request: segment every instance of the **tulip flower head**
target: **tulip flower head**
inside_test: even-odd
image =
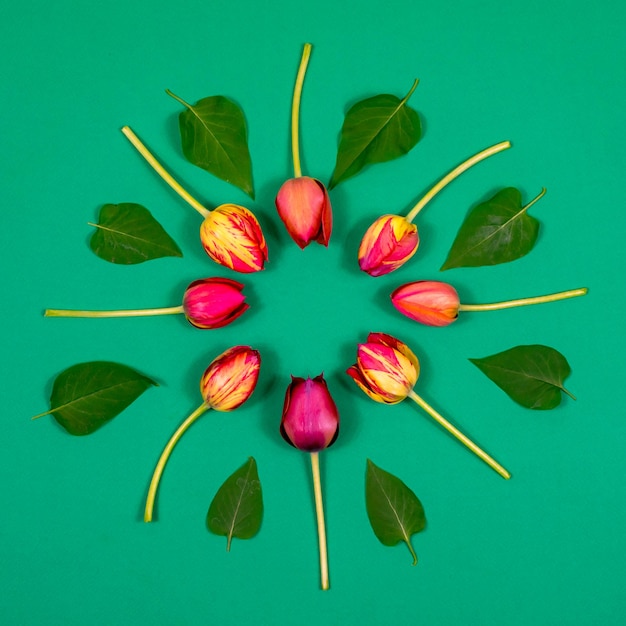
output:
[[[446,283],[435,281],[415,281],[401,286],[392,292],[391,299],[394,306],[400,313],[420,323],[431,326],[447,326],[456,320],[460,311],[470,312],[487,311],[545,303],[581,296],[587,293],[587,288],[579,288],[551,294],[492,303],[476,304],[466,304],[460,303],[458,294],[454,287]]]
[[[312,379],[310,377],[306,379],[292,376],[292,380],[286,392],[280,429],[281,434],[288,443],[301,450],[309,452],[315,452],[326,448],[333,444],[337,437],[339,426],[339,415],[322,374]]]
[[[369,333],[366,343],[359,344],[357,350],[357,362],[349,368],[346,372],[368,396],[378,402],[389,404],[397,404],[406,398],[412,390],[418,378],[420,370],[418,359],[406,344],[391,336],[383,333]]]
[[[268,258],[267,246],[260,226],[254,214],[244,207],[233,204],[225,204],[219,206],[207,214],[200,228],[200,235],[202,244],[206,252],[214,261],[229,268],[242,273],[249,273],[263,270],[265,262]]]
[[[305,176],[300,176],[286,181],[281,187],[276,197],[275,203],[278,213],[288,232],[299,247],[305,249],[313,240],[327,247],[332,229],[332,211],[329,196],[325,187],[319,180]]]
[[[230,411],[238,407],[246,401],[253,391],[257,383],[260,367],[260,353],[247,346],[234,346],[215,358],[203,374],[200,385],[201,392],[207,407],[220,411]]]
[[[383,215],[374,222],[367,230],[360,244],[358,252],[358,260],[361,270],[375,277],[389,273],[397,269],[412,257],[417,250],[419,243],[418,228],[404,217],[397,215]]]
[[[212,329],[224,326],[232,322],[249,308],[242,293],[243,284],[227,278],[214,277],[195,281],[190,284],[185,292],[183,300],[183,310],[186,317],[193,326],[203,329]]]
[[[420,323],[431,326],[446,326],[457,320],[460,302],[458,294],[454,287],[446,283],[437,281],[416,281],[399,286],[391,295],[393,306],[402,314]]]

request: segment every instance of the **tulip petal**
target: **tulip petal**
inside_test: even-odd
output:
[[[449,284],[437,281],[416,281],[398,287],[391,295],[392,304],[402,314],[420,323],[431,326],[446,326],[458,319],[459,297],[455,289]]]
[[[384,333],[375,333],[373,332],[369,334],[367,339],[368,343],[379,343],[390,347],[404,355],[412,364],[416,370],[417,376],[419,376],[420,368],[419,362],[416,356],[410,348],[404,343],[392,336]]]

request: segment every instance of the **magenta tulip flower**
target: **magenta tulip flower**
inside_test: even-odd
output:
[[[194,326],[201,329],[215,329],[231,323],[246,311],[249,307],[242,292],[244,285],[238,282],[227,278],[217,277],[195,280],[187,288],[183,297],[183,304],[179,306],[148,309],[131,309],[103,311],[70,310],[58,309],[46,309],[44,315],[50,317],[85,317],[92,318],[149,316],[175,314],[184,314],[187,320]]]
[[[319,547],[321,584],[323,590],[329,589],[329,580],[325,525],[318,453],[333,444],[337,437],[339,428],[339,414],[322,374],[312,378],[305,379],[292,376],[292,380],[286,392],[280,429],[281,434],[287,443],[299,449],[310,453],[317,518]]]

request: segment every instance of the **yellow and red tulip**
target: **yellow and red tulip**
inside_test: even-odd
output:
[[[402,216],[396,215],[383,215],[370,226],[363,237],[358,252],[358,260],[361,270],[375,277],[389,273],[397,269],[414,255],[419,245],[419,239],[417,227]]]
[[[395,289],[391,295],[392,304],[402,314],[420,323],[431,326],[446,326],[457,320],[460,302],[457,291],[450,285],[444,282],[423,280],[405,284]]]
[[[200,235],[202,244],[206,252],[214,261],[229,268],[242,273],[249,273],[262,270],[268,258],[267,246],[260,226],[254,214],[243,206],[232,204],[223,204],[208,213],[201,226]]]
[[[288,232],[297,245],[303,249],[314,241],[327,247],[332,229],[332,211],[328,193],[324,185],[319,180],[306,176],[300,176],[288,180],[282,185],[276,197],[275,202],[278,213]]]
[[[382,333],[369,333],[366,343],[359,344],[357,350],[357,362],[348,369],[347,373],[366,394],[377,402],[389,404],[394,404],[402,401],[410,394],[419,376],[420,366],[417,358],[407,345],[392,336]]]
[[[246,346],[236,346],[229,349],[214,359],[202,376],[200,387],[205,404],[210,408],[220,411],[230,411],[238,407],[246,401],[253,391],[257,383],[260,367],[260,355],[258,351]]]
[[[280,428],[281,435],[288,443],[301,450],[309,452],[315,452],[329,447],[337,438],[339,426],[339,414],[322,373],[314,378],[307,378],[293,377],[286,392]]]

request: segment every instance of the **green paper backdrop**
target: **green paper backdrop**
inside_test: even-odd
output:
[[[0,622],[19,625],[173,624],[238,624],[618,625],[626,619],[623,588],[625,540],[623,367],[624,227],[625,4],[618,2],[408,2],[288,2],[117,0],[100,3],[36,1],[4,7],[0,21],[2,177],[1,248],[4,285],[2,382]],[[421,81],[410,102],[422,116],[425,137],[407,157],[369,168],[331,192],[336,227],[329,247],[296,248],[278,220],[272,200],[282,181],[292,175],[289,139],[291,91],[303,44],[314,43],[302,101],[301,133],[304,173],[329,181],[344,113],[355,101],[383,92],[403,96],[417,77]],[[251,308],[230,327],[198,332],[179,317],[100,320],[43,319],[43,308],[138,308],[179,304],[186,284],[206,275],[241,278],[209,261],[198,244],[199,216],[154,175],[119,131],[128,123],[193,194],[210,206],[232,201],[251,207],[260,218],[268,240],[271,260],[264,272],[242,278]],[[411,345],[422,363],[418,392],[513,472],[505,482],[408,402],[392,407],[374,404],[343,374],[369,331],[391,332]],[[537,247],[526,257],[502,266],[438,272],[467,209],[505,186],[518,186],[529,200],[545,185],[548,195],[531,210],[542,223]],[[121,415],[90,437],[72,438],[49,417],[32,422],[29,417],[46,410],[54,376],[73,363],[110,359],[136,368],[159,382]],[[192,102],[209,95],[226,94],[246,111],[257,200],[185,162],[177,137],[178,104],[165,94],[166,87]],[[277,435],[283,397],[290,375],[313,376],[323,371],[341,412],[341,437],[321,458],[328,536],[331,590],[321,593],[309,460]],[[232,344],[253,344],[264,356],[260,384],[249,402],[232,414],[208,413],[184,436],[165,470],[154,524],[142,523],[142,504],[154,463],[175,427],[200,403],[198,380],[211,359]],[[383,213],[405,213],[437,179],[474,152],[507,138],[514,148],[481,164],[446,189],[419,215],[420,251],[401,271],[375,280],[359,272],[355,260],[359,239],[370,222]],[[573,370],[566,384],[579,400],[565,399],[555,411],[534,413],[515,404],[468,361],[524,343],[544,343],[564,353]],[[421,327],[395,313],[387,296],[400,283],[423,278],[449,280],[467,302],[486,302],[588,286],[586,298],[515,310],[463,315],[455,325],[441,329]],[[147,206],[180,246],[185,255],[128,267],[107,264],[87,246],[101,204],[133,201]],[[414,568],[405,545],[386,549],[375,538],[364,511],[365,458],[398,476],[418,494],[427,513],[427,529],[413,539],[420,563]],[[203,519],[217,487],[252,454],[265,491],[265,516],[259,536],[225,550],[225,539],[208,534]]]

